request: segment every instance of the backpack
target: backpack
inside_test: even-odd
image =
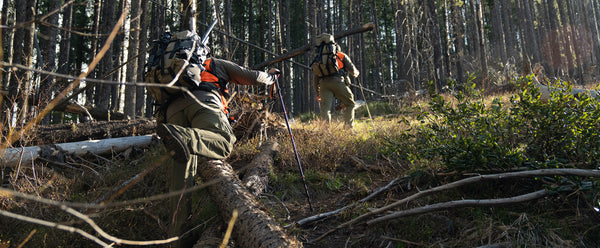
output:
[[[311,64],[312,72],[318,77],[325,77],[330,76],[335,74],[339,74],[340,69],[337,62],[337,45],[333,39],[333,35],[327,34],[322,34],[317,37],[316,42],[316,54]]]
[[[201,43],[201,37],[195,33],[190,31],[182,31],[174,34],[168,32],[162,35],[160,39],[153,41],[152,47],[149,53],[149,59],[146,65],[146,70],[144,82],[158,84],[165,84],[173,86],[185,87],[192,89],[199,87],[200,81],[200,75],[204,68],[202,65],[204,57],[208,51]],[[158,105],[165,105],[170,101],[181,94],[181,90],[172,88],[155,86],[148,86],[147,91]],[[189,61],[186,60],[189,56]],[[177,74],[181,71],[178,77]]]

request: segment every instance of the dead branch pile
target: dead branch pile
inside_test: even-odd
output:
[[[229,105],[230,113],[230,118],[233,118],[232,125],[233,130],[238,140],[242,140],[251,138],[258,134],[260,137],[267,136],[267,133],[271,131],[276,131],[285,126],[283,119],[280,115],[269,112],[273,105],[273,101],[269,101],[269,95],[258,95],[245,92],[239,92],[233,96]]]

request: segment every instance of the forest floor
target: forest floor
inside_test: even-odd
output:
[[[272,214],[288,233],[295,236],[308,248],[365,247],[599,247],[600,241],[600,218],[596,200],[581,192],[549,195],[535,200],[501,206],[471,206],[442,208],[371,223],[376,218],[392,212],[447,202],[469,199],[496,199],[520,195],[545,188],[544,177],[536,177],[485,181],[466,185],[414,199],[382,213],[339,227],[343,224],[369,212],[430,189],[483,173],[479,171],[465,172],[447,171],[436,161],[423,161],[412,163],[395,159],[385,152],[415,120],[415,114],[404,108],[391,115],[377,115],[370,119],[359,113],[356,127],[352,130],[344,129],[342,124],[336,123],[330,125],[297,117],[291,124],[304,175],[301,175],[287,130],[281,121],[267,136],[280,144],[267,190],[258,198],[266,211]],[[137,147],[107,156],[93,156],[67,159],[62,162],[39,161],[32,165],[23,165],[19,169],[4,167],[2,173],[2,187],[13,191],[0,191],[0,210],[22,216],[45,220],[53,223],[37,223],[17,217],[0,216],[0,247],[95,247],[93,238],[83,236],[82,231],[104,241],[88,223],[62,207],[12,194],[18,192],[60,202],[66,201],[82,204],[70,207],[90,217],[99,228],[114,237],[131,240],[163,240],[168,238],[168,224],[172,216],[168,210],[167,183],[169,163],[162,144],[157,142],[145,147]],[[193,191],[192,207],[194,211],[187,226],[195,228],[188,237],[195,237],[201,231],[215,228],[221,231],[226,228],[226,221],[220,221],[204,189]],[[240,170],[260,151],[258,145],[266,139],[258,134],[239,139],[234,152],[227,160],[236,170]],[[336,214],[297,224],[300,220],[343,208],[348,207]],[[105,202],[101,208],[93,208],[85,203]],[[229,245],[235,248],[235,240]]]

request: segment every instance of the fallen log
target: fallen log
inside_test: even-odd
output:
[[[261,69],[270,65],[299,55],[310,50],[314,46],[312,42],[300,48],[298,48],[287,53],[281,55],[273,59],[254,66],[253,65],[253,69]],[[375,26],[373,23],[368,23],[333,35],[336,40],[353,34],[360,33],[368,31],[373,30]]]
[[[41,156],[51,156],[63,152],[81,156],[87,154],[88,152],[96,154],[104,154],[110,152],[118,152],[123,151],[133,146],[142,146],[150,144],[153,140],[152,135],[147,135],[143,136],[137,136],[117,138],[98,140],[94,140],[50,145],[34,146],[18,148],[8,148],[0,151],[0,164],[11,167],[14,167],[22,163],[30,163],[37,158]]]
[[[81,105],[66,103],[57,106],[52,110],[57,111],[62,111],[81,115],[86,116],[89,114],[96,120],[105,120],[103,121],[112,120],[122,120],[127,118],[125,114],[118,112],[111,111],[87,106],[83,106],[84,110]]]
[[[284,231],[282,227],[277,224],[273,217],[261,209],[261,207],[254,197],[243,185],[236,175],[230,165],[219,160],[208,160],[199,165],[199,173],[202,179],[206,181],[216,181],[216,183],[208,187],[208,191],[212,199],[218,205],[222,219],[229,220],[233,214],[234,209],[238,211],[238,219],[233,229],[233,236],[236,242],[236,246],[243,247],[263,248],[280,247],[292,248],[297,247],[303,247],[302,243],[292,236],[288,236]]]
[[[263,144],[261,152],[253,158],[253,159],[245,168],[243,176],[243,183],[249,191],[249,192],[255,196],[257,196],[263,193],[267,186],[274,162],[273,156],[278,152],[279,145],[277,142],[269,141]]]
[[[25,137],[23,140],[27,143],[21,144],[27,146],[49,144],[72,142],[112,138],[145,135],[154,133],[156,129],[156,122],[152,119],[136,119],[134,120],[127,120],[105,121],[67,124],[41,125],[36,127],[31,133],[31,137]]]

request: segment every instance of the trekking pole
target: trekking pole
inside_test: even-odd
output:
[[[291,130],[287,113],[285,106],[280,89],[279,82],[278,83],[278,78],[276,75],[275,80],[275,82],[278,93],[279,98],[283,109],[287,127],[290,136],[294,151],[295,155],[302,178],[307,198],[311,212],[313,212],[314,211],[312,205],[307,185],[305,179],[305,175],[304,175],[299,156],[297,151],[296,146],[293,135]]]

